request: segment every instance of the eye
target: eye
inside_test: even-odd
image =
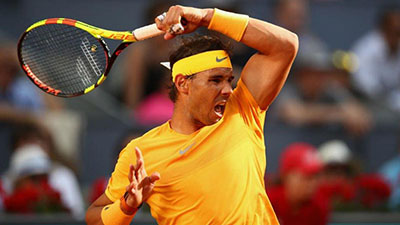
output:
[[[232,83],[234,79],[233,75],[232,78],[231,76],[228,80],[229,83]]]
[[[222,79],[217,77],[212,77],[214,78],[211,78],[208,80],[214,83],[219,83],[223,80]]]

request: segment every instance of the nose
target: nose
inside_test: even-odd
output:
[[[226,83],[225,84],[221,91],[221,95],[229,97],[232,93],[233,91],[231,83],[228,82]]]

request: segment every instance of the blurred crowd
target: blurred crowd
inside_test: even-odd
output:
[[[379,124],[393,124],[398,132],[400,124],[400,6],[390,6],[381,10],[375,27],[355,41],[350,49],[332,49],[309,28],[310,2],[306,0],[277,0],[273,8],[274,23],[296,33],[300,42],[300,48],[287,82],[279,96],[268,112],[269,119],[292,127],[318,127],[322,129],[336,128],[344,131],[349,138],[361,138],[367,136]],[[0,33],[0,126],[9,133],[9,142],[3,149],[9,155],[8,168],[0,173],[0,212],[13,213],[68,213],[79,219],[83,218],[85,207],[103,193],[108,177],[97,177],[96,181],[84,188],[79,183],[81,141],[80,136],[85,127],[85,120],[81,112],[69,108],[66,100],[47,95],[34,86],[22,73],[18,63],[15,42]],[[380,170],[366,173],[363,169],[363,162],[344,140],[331,140],[316,146],[307,142],[289,143],[281,152],[278,172],[266,174],[266,191],[282,225],[298,224],[327,224],[332,211],[400,211],[400,133],[398,133],[398,155],[382,165]],[[168,61],[168,54],[172,46],[182,39],[166,41],[159,37],[131,46],[112,71],[111,78],[104,83],[106,94],[121,104],[121,110],[127,111],[133,128],[119,142],[112,160],[130,139],[140,135],[137,130],[156,126],[168,120],[172,116],[173,104],[168,98],[169,70],[161,66],[160,62]],[[254,52],[240,44],[234,44],[232,63],[237,73],[244,63]],[[145,23],[151,23],[154,17],[162,13],[175,2],[159,1],[147,10]],[[240,8],[231,2],[216,6],[224,9],[239,12]]]

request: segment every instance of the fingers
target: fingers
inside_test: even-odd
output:
[[[164,21],[165,23],[171,25],[180,23],[181,18],[183,15],[183,10],[181,6],[171,6],[168,11],[166,17]]]
[[[141,152],[139,148],[137,147],[135,147],[136,154],[137,160],[136,168],[135,169],[135,173],[136,177],[139,182],[142,181],[143,178],[147,176],[147,174],[144,167],[144,160]]]
[[[136,176],[132,175],[134,174],[134,166],[132,165],[130,165],[130,169],[128,177],[129,177],[130,184],[126,187],[126,191],[132,194],[135,194],[138,187],[138,179],[137,181]]]
[[[137,161],[139,160],[143,160],[143,157],[141,152],[139,148],[137,147],[135,147],[135,150]]]
[[[131,163],[130,165],[128,177],[130,184],[133,180],[133,176],[134,172],[133,172],[135,169],[133,165]]]
[[[167,40],[174,38],[176,35],[181,34],[183,33],[185,29],[181,23],[181,21],[187,21],[182,18],[184,14],[183,8],[180,6],[173,6],[171,7],[170,7],[167,13],[164,13],[156,17],[155,21],[157,25],[158,29],[166,31],[164,38]]]
[[[150,181],[149,179],[150,183],[154,183],[160,179],[161,177],[159,173],[157,172],[152,173],[149,177],[150,179]]]
[[[151,190],[154,186],[157,180],[158,181],[160,178],[160,174],[158,172],[154,172],[154,173],[147,177],[143,179],[142,183],[139,184],[140,189],[142,187],[144,188],[142,189],[148,190],[150,188]]]
[[[162,22],[164,20],[166,16],[166,12],[165,12],[160,15],[156,17],[156,21],[159,20],[157,21]]]
[[[142,187],[143,199],[144,201],[148,199],[152,193],[155,186],[155,182],[159,180],[160,179],[160,175],[158,172],[154,172],[154,173],[147,177],[143,180]]]
[[[155,186],[154,185],[155,182],[160,179],[160,174],[157,172],[152,173],[150,176],[148,176],[144,167],[144,161],[143,156],[139,147],[135,147],[136,159],[137,157],[136,165],[134,166],[131,165],[130,173],[129,174],[130,178],[130,182],[135,181],[139,189],[143,187],[144,188],[145,188],[149,185]]]
[[[168,31],[168,33],[173,34],[173,35],[180,34],[184,31],[184,26],[183,28],[182,24],[178,23],[177,24],[173,24],[172,27],[171,25]]]

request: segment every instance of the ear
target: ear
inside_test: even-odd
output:
[[[178,74],[175,78],[175,86],[179,93],[186,94],[188,94],[189,90],[188,82],[188,78],[187,80],[184,75],[180,74]]]

